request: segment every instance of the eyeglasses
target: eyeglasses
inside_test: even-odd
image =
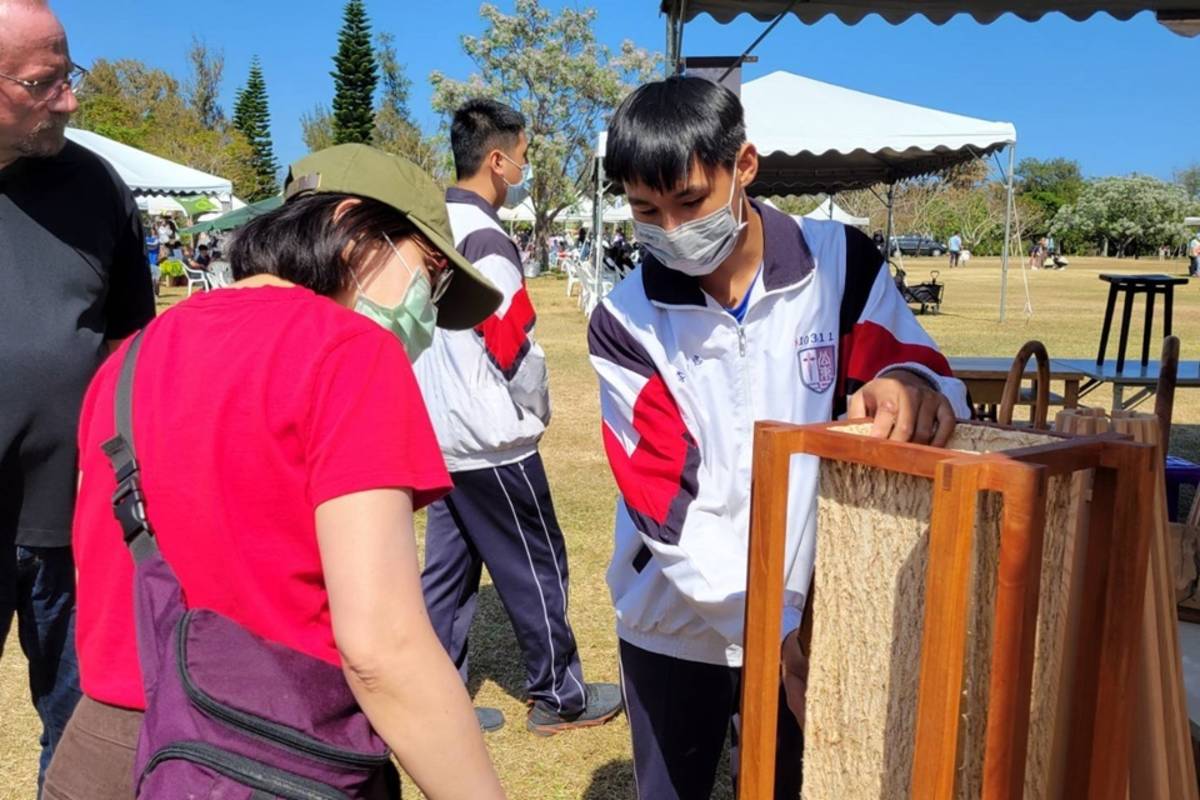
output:
[[[24,87],[35,100],[44,101],[54,99],[60,96],[65,88],[69,87],[73,93],[77,92],[81,89],[88,74],[88,70],[72,61],[66,75],[37,80],[28,80],[1,73],[0,77]]]
[[[410,239],[422,253],[425,267],[430,274],[429,278],[431,286],[431,301],[436,305],[445,295],[449,287],[454,271],[449,265],[448,259],[424,240],[422,236],[414,236]],[[409,270],[410,269],[391,238],[384,234],[384,239]]]
[[[424,242],[421,237],[414,237],[414,241],[422,252],[433,275],[431,291],[431,300],[435,305],[443,298],[447,291],[455,271],[449,265],[448,259],[442,254]]]

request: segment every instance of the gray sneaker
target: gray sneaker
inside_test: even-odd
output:
[[[489,733],[501,729],[505,724],[505,718],[503,714],[499,709],[487,707],[476,707],[474,710],[482,731]]]
[[[586,705],[582,711],[571,715],[562,715],[551,709],[542,701],[535,702],[529,712],[527,718],[527,729],[536,735],[547,737],[565,731],[580,728],[594,727],[605,724],[617,716],[624,707],[619,687],[613,684],[599,683],[588,683],[585,688]]]

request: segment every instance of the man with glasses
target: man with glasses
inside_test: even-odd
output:
[[[113,344],[153,318],[154,304],[137,208],[129,191],[103,159],[64,139],[67,121],[78,106],[75,93],[85,72],[71,61],[66,36],[58,20],[42,1],[0,0],[0,652],[16,616],[20,643],[29,661],[31,696],[43,725],[38,783],[80,695],[74,647],[74,569],[70,546],[76,479],[76,429],[81,398],[94,371]]]
[[[557,521],[538,445],[551,415],[545,358],[532,333],[536,318],[525,284],[520,254],[501,224],[496,210],[507,201],[518,202],[527,194],[530,176],[524,118],[519,112],[493,100],[477,99],[466,102],[454,115],[450,132],[458,182],[445,194],[456,248],[504,294],[499,309],[473,331],[436,331],[431,348],[414,364],[454,485],[452,493],[429,507],[422,588],[433,626],[466,681],[469,630],[476,607],[482,567],[486,566],[515,631],[525,660],[528,701],[527,729],[546,737],[571,728],[600,725],[618,715],[622,704],[617,686],[584,682],[575,638],[567,617],[568,571],[563,534]],[[505,722],[499,709],[479,708],[476,713],[484,730],[494,730]]]

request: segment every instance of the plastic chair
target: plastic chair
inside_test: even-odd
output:
[[[203,270],[193,269],[183,262],[183,269],[187,282],[187,295],[189,298],[194,288],[197,287],[202,291],[206,291],[209,289],[208,274]]]
[[[579,264],[577,260],[569,254],[564,254],[559,261],[560,267],[565,271],[567,279],[566,294],[567,297],[572,296],[573,291],[576,286],[580,285],[579,268]]]

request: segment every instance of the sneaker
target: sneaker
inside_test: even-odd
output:
[[[476,707],[474,710],[482,732],[489,733],[498,730],[505,725],[505,719],[503,714],[499,709],[487,707]]]
[[[527,729],[536,735],[548,737],[567,730],[603,725],[617,716],[624,707],[619,687],[614,684],[598,683],[587,683],[586,688],[586,705],[583,711],[570,715],[561,715],[551,709],[541,700],[534,703],[527,716]]]

